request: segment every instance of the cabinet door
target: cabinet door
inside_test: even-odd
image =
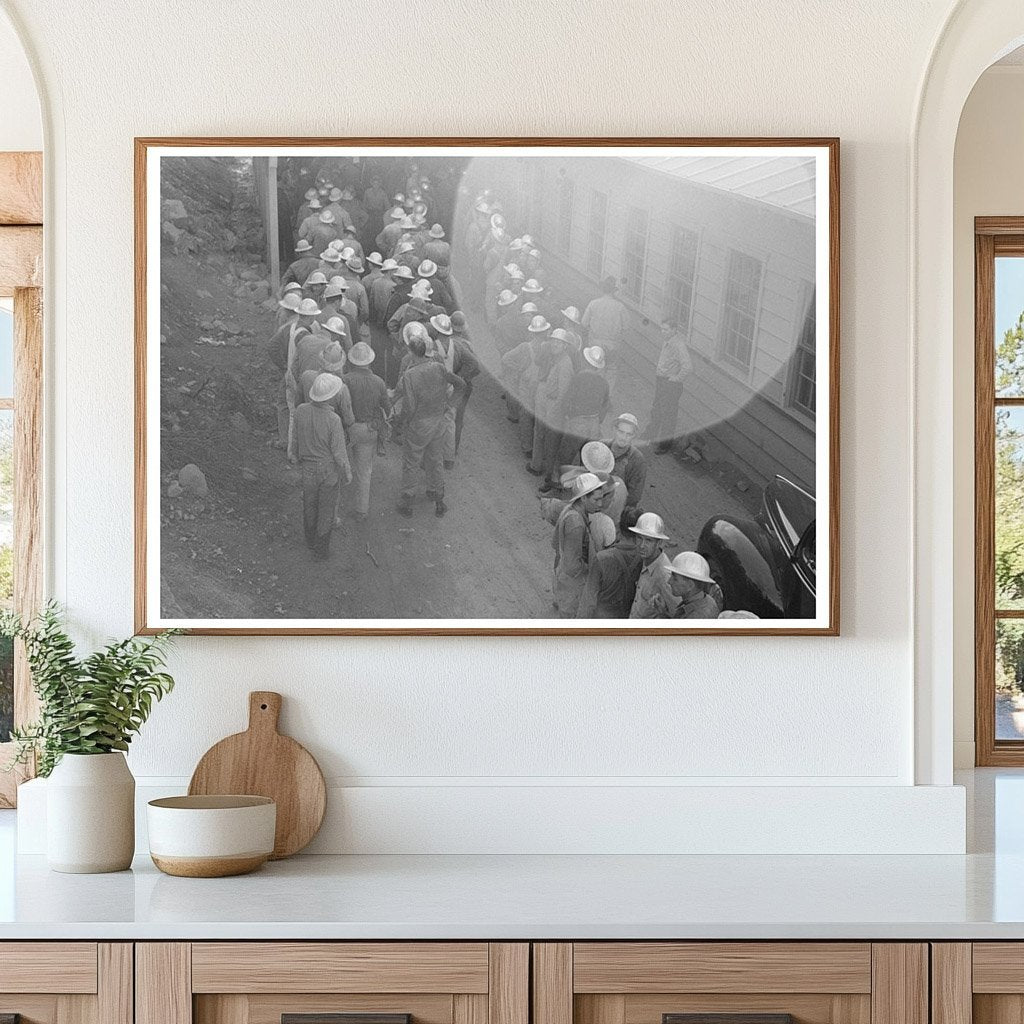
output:
[[[539,943],[534,946],[534,1024],[928,1024],[928,956],[925,944],[738,942],[606,942],[598,943]]]
[[[976,942],[972,943],[933,943],[933,1003],[935,1024],[1016,1024],[1024,1020],[1024,942]]]
[[[130,943],[58,942],[0,942],[0,1019],[11,1024],[132,1024],[132,947]]]
[[[524,943],[416,942],[389,943],[217,942],[209,943],[139,943],[136,949],[137,1024],[528,1024],[529,954]]]

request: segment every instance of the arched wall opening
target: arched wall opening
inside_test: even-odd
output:
[[[965,438],[972,421],[973,387],[963,387],[963,345],[973,361],[973,331],[965,338],[954,328],[957,242],[954,227],[954,155],[961,116],[973,88],[988,67],[1024,41],[1024,11],[1017,0],[965,0],[954,9],[941,32],[921,86],[911,142],[911,236],[914,264],[911,303],[915,394],[914,399],[914,581],[916,737],[915,778],[919,784],[943,785],[951,783],[954,760],[954,703],[961,708],[964,692],[973,693],[973,658],[964,660],[964,651],[973,649],[973,521],[964,524],[965,498],[973,510],[972,468],[964,465],[964,452],[973,460],[973,431]]]

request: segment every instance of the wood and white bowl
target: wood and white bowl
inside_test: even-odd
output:
[[[188,877],[223,877],[247,873],[261,866],[273,852],[275,839],[276,803],[268,797],[243,795],[199,795],[162,798],[150,801],[147,810],[150,851],[154,865],[167,874]]]

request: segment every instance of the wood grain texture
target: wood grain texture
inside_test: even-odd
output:
[[[830,330],[828,444],[830,464],[828,537],[830,546],[828,624],[822,627],[712,629],[682,625],[630,628],[612,626],[586,629],[525,627],[511,629],[447,626],[440,628],[395,627],[301,628],[285,625],[259,628],[205,627],[189,631],[201,635],[474,636],[654,636],[677,635],[748,636],[834,636],[840,634],[840,447],[839,442],[840,348],[840,140],[835,137],[720,138],[672,137],[472,137],[310,138],[286,137],[135,137],[135,614],[137,634],[152,635],[160,630],[150,622],[159,610],[147,608],[146,524],[146,368],[148,357],[146,326],[146,163],[149,150],[170,147],[321,147],[372,146],[401,148],[410,146],[571,147],[605,146],[742,147],[817,147],[829,151],[828,321]]]
[[[193,1000],[193,1024],[246,1024],[250,1019],[249,997],[244,994],[227,994],[215,996],[196,996]],[[273,1024],[280,1024],[280,1011],[275,1019]]]
[[[576,994],[573,1001],[574,1008],[575,1024],[625,1024],[625,996],[610,994],[606,995]]]
[[[224,996],[204,995],[196,997],[197,1015],[196,1024],[215,1024],[202,1008],[221,999],[244,999],[247,1007],[245,1024],[280,1024],[284,1014],[379,1013],[411,1014],[414,1024],[453,1024],[453,996],[449,994],[365,993],[317,994],[255,994],[244,996]],[[485,995],[462,997],[487,1000]],[[484,1018],[477,1024],[488,1024]]]
[[[408,1013],[376,1012],[355,1012],[336,1011],[332,1012],[308,1013],[293,1012],[281,1014],[280,1024],[412,1024],[412,1015]]]
[[[0,226],[0,297],[12,297],[18,288],[41,288],[43,284],[43,236],[41,227],[15,226]]]
[[[56,1024],[98,1024],[97,1015],[97,1000],[96,996],[70,995],[59,995],[56,1002]]]
[[[98,976],[97,1006],[96,1014],[99,1024],[134,1024],[134,950],[132,942],[100,943],[97,948]]]
[[[973,1016],[973,1024],[1024,1024],[1024,996],[1009,994],[976,994],[973,998],[972,1004]]]
[[[277,732],[282,702],[281,694],[265,691],[256,691],[249,694],[249,722],[247,730],[228,737],[216,744],[200,760],[193,774],[188,791],[190,795],[227,794],[244,794],[271,797],[276,803],[276,824],[273,860],[293,855],[309,844],[321,826],[326,808],[326,786],[321,770],[312,755],[295,740]]]
[[[0,1024],[6,1019],[20,1018],[20,1024],[56,1024],[58,1013],[57,1005],[58,999],[63,998],[53,994],[20,994],[12,995],[0,993]]]
[[[135,1024],[192,1024],[191,947],[189,943],[175,942],[142,942],[135,945]]]
[[[0,958],[0,993],[38,993],[93,994],[97,993],[97,944],[93,942],[3,942]]]
[[[489,944],[488,1024],[530,1024],[530,964],[528,943],[497,942]]]
[[[41,225],[43,221],[43,158],[41,152],[0,152],[0,225]]]
[[[338,993],[355,992],[421,993],[488,992],[488,952],[486,943],[419,942],[397,943],[243,943],[222,942],[192,944],[192,984],[194,993]]]
[[[453,1024],[488,1024],[488,996],[484,994],[475,994],[457,993],[452,996],[452,1018]]]
[[[532,1024],[573,1024],[573,948],[571,943],[534,943],[532,948],[533,964],[532,990],[533,1006]]]
[[[872,960],[872,999],[871,1018],[872,1024],[929,1024],[929,950],[925,943],[874,943],[871,948]]]
[[[624,1024],[662,1024],[663,1015],[682,1012],[711,1015],[728,1014],[791,1014],[799,1024],[870,1024],[871,999],[869,994],[842,995],[796,993],[720,994],[693,993],[658,993],[626,996]]]
[[[931,1024],[972,1024],[972,943],[931,943]]]
[[[972,965],[972,988],[974,993],[1001,993],[1024,994],[1024,943],[1014,942],[979,942],[973,944]]]
[[[574,990],[579,993],[715,992],[775,993],[779,992],[862,993],[871,992],[871,949],[868,943],[794,943],[772,942],[746,943],[576,943],[574,947]]]

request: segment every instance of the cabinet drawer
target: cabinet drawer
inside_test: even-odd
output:
[[[199,943],[140,943],[136,948],[137,1024],[404,1024],[406,1018],[410,1024],[529,1024],[529,946],[521,943],[439,942],[207,942]]]
[[[901,1024],[928,1024],[928,951],[924,943],[880,944],[849,942],[590,942],[586,943],[539,943],[534,946],[533,977],[534,1024]]]
[[[48,942],[0,942],[0,1018],[17,1015],[23,1024],[132,1024],[132,947],[130,943]]]
[[[97,944],[88,942],[0,942],[0,993],[43,993],[92,994],[97,992],[98,975]]]

